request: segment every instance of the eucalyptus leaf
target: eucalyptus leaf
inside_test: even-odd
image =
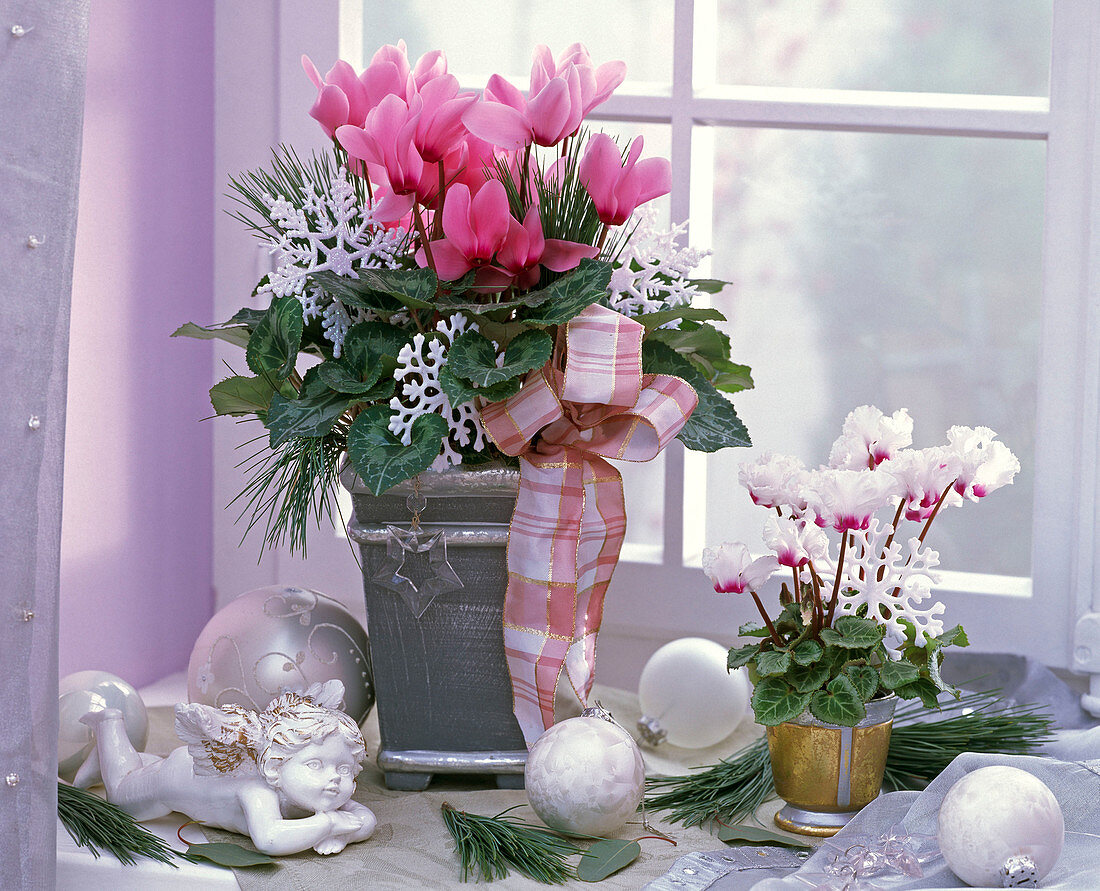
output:
[[[758,723],[767,726],[774,726],[793,719],[804,711],[810,699],[810,694],[799,693],[781,677],[766,677],[756,684],[751,702]]]
[[[292,373],[300,350],[304,325],[301,305],[295,297],[289,296],[275,299],[257,325],[248,342],[245,358],[249,368],[257,375],[274,374],[280,379],[285,379]]]
[[[783,675],[791,665],[791,654],[785,650],[760,652],[755,661],[756,670],[762,676]]]
[[[406,446],[388,428],[391,411],[387,405],[376,405],[360,413],[349,429],[347,448],[349,459],[356,472],[373,495],[379,495],[394,485],[404,481],[427,469],[439,453],[443,436],[447,434],[447,424],[443,417],[433,413],[421,415],[413,421],[410,445]]]
[[[583,853],[577,866],[577,877],[586,882],[598,882],[625,868],[635,861],[641,855],[641,848],[637,841],[623,839],[601,839]]]
[[[204,860],[224,867],[237,868],[276,864],[273,858],[261,852],[249,850],[233,843],[202,843],[189,845],[186,853],[188,857]]]
[[[865,702],[871,699],[878,691],[880,684],[880,679],[878,671],[870,665],[846,665],[842,673],[851,681],[859,697]]]
[[[264,416],[268,410],[272,397],[276,391],[269,379],[261,377],[234,376],[225,379],[214,385],[210,391],[211,404],[216,414],[238,416],[253,414]]]
[[[843,674],[832,679],[824,690],[817,691],[810,697],[809,706],[811,713],[821,721],[842,726],[853,726],[866,716],[866,708],[851,680]]]
[[[677,436],[689,449],[711,452],[728,447],[749,447],[751,443],[748,433],[731,403],[726,400],[694,365],[666,344],[649,340],[643,343],[642,358],[643,372],[669,374],[682,378],[695,390],[699,400],[698,405]]]
[[[720,293],[730,283],[725,281],[712,279],[689,279],[688,282],[701,292],[712,294]]]
[[[776,845],[801,850],[812,850],[812,846],[803,842],[756,827],[741,825],[721,825],[718,834],[718,840],[731,844],[755,844]]]
[[[217,339],[243,348],[247,347],[248,342],[251,335],[249,328],[242,326],[234,325],[223,327],[215,326],[205,327],[189,322],[176,329],[170,336],[175,337],[187,337],[197,339]]]

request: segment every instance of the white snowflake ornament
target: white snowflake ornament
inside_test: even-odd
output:
[[[945,611],[944,605],[937,601],[924,605],[931,595],[931,585],[940,580],[932,570],[939,564],[938,552],[921,544],[917,537],[909,538],[904,547],[895,540],[885,546],[892,530],[874,518],[866,531],[853,533],[854,544],[849,549],[836,615],[855,614],[862,605],[867,607],[866,616],[886,628],[886,644],[897,648],[906,641],[905,619],[916,628],[916,643],[920,645],[943,632],[943,623],[940,617]]]

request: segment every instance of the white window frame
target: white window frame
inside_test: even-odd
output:
[[[1093,673],[1094,692],[1100,697],[1100,567],[1097,560],[1100,411],[1100,194],[1100,99],[1100,5],[1088,0],[1054,0],[1050,98],[732,86],[692,87],[697,16],[714,16],[714,0],[675,0],[671,89],[661,93],[617,92],[596,114],[603,120],[664,123],[671,126],[672,218],[709,222],[707,195],[692,181],[693,127],[708,125],[1043,140],[1047,146],[1034,509],[1031,579],[951,572],[938,594],[969,618],[968,630],[979,648],[1021,652],[1055,666]],[[632,686],[646,657],[660,642],[699,632],[727,642],[751,613],[739,604],[712,596],[698,569],[685,562],[685,524],[685,455],[677,442],[665,455],[664,537],[660,564],[647,563],[625,548],[607,603],[601,646],[601,681]],[[269,76],[278,85],[268,127],[257,139],[265,145],[282,140],[299,146],[321,146],[318,129],[304,112],[314,98],[298,62],[303,51],[325,66],[337,57],[362,59],[361,0],[321,0],[307,6],[283,0],[257,18],[217,8],[218,90],[230,90],[229,78]],[[257,567],[243,567],[251,558],[220,547],[214,571],[220,601],[255,584],[281,580],[293,569],[286,554],[274,553]],[[218,219],[217,294],[241,294],[256,278],[249,262],[228,253],[243,240],[229,231],[235,224]],[[307,583],[344,592],[359,581],[341,541],[331,559],[310,560]],[[244,153],[239,137],[222,137],[222,128],[234,124],[232,108],[219,113],[219,168],[229,172],[264,162],[251,142]],[[235,546],[240,534],[220,510],[238,480],[223,471],[233,484],[218,482],[215,510],[217,539]],[[256,32],[271,35],[271,45],[241,60],[241,45],[256,44]],[[223,433],[216,466],[226,466],[225,448],[235,434]],[[231,297],[218,310],[234,311],[239,304]],[[354,589],[346,596],[357,604],[362,596]],[[994,624],[983,623],[981,616],[997,616]],[[340,44],[341,14],[347,24]],[[333,570],[333,561],[352,566]]]

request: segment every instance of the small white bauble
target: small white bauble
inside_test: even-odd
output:
[[[360,725],[374,703],[373,682],[369,659],[369,643],[362,625],[335,599],[320,592],[299,587],[274,585],[243,593],[213,615],[199,635],[188,664],[188,701],[214,706],[236,705],[262,712],[280,692],[330,680],[340,680],[344,686],[344,710]]]
[[[72,781],[78,769],[93,749],[95,742],[90,728],[78,721],[85,713],[116,707],[122,712],[127,735],[137,751],[143,751],[147,741],[148,721],[145,705],[135,688],[122,679],[105,671],[87,670],[67,675],[59,683],[58,775],[67,781]]]
[[[944,798],[939,811],[938,838],[941,851],[949,867],[961,880],[974,887],[1002,887],[1001,871],[1013,858],[1027,857],[1034,863],[1037,879],[1042,879],[1054,866],[1061,852],[1064,839],[1064,820],[1057,799],[1044,783],[1023,769],[999,765],[977,769],[958,780]]]
[[[638,729],[646,743],[656,744],[662,741],[685,748],[704,748],[716,744],[731,734],[746,715],[750,695],[749,682],[743,668],[730,673],[727,669],[727,648],[713,641],[701,638],[683,638],[664,645],[650,657],[639,679],[638,694],[643,716]]]
[[[546,730],[531,747],[525,767],[525,786],[530,805],[547,826],[562,832],[581,835],[606,836],[616,832],[637,812],[644,791],[645,771],[640,751],[628,732],[612,721],[590,715],[587,709],[585,715],[565,720]]]

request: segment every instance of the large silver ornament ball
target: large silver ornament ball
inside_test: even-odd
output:
[[[361,724],[375,701],[367,635],[361,624],[335,599],[320,592],[299,587],[278,585],[260,588],[240,595],[211,618],[196,641],[188,666],[188,700],[217,707],[234,704],[261,711],[282,691],[289,689],[303,689],[310,684],[336,679],[344,682],[344,711]]]
[[[961,880],[974,887],[1002,887],[1003,870],[1008,864],[1010,873],[1017,858],[1026,857],[1034,864],[1037,879],[1042,879],[1054,866],[1061,852],[1064,839],[1063,814],[1055,796],[1043,782],[1028,772],[1014,767],[996,765],[978,769],[961,778],[951,787],[940,806],[938,826],[939,846],[947,864]]]
[[[629,734],[622,727],[601,718],[581,716],[563,721],[546,730],[531,747],[525,767],[525,786],[530,805],[547,826],[562,832],[581,835],[607,836],[617,831],[637,812],[644,791],[645,769],[639,749]]]
[[[135,688],[124,680],[106,671],[88,670],[70,674],[61,679],[59,685],[58,775],[70,783],[96,743],[90,728],[78,720],[88,712],[116,708],[122,712],[127,735],[136,750],[143,751],[147,741],[148,731],[148,719],[145,705]]]

